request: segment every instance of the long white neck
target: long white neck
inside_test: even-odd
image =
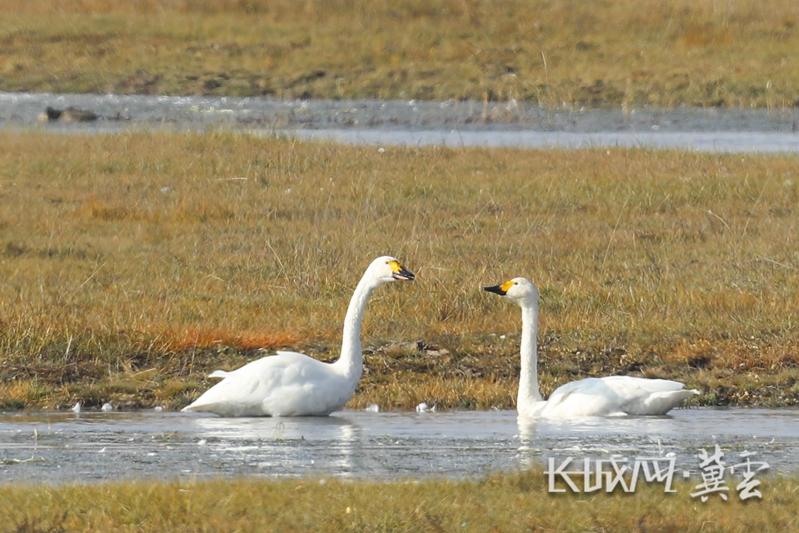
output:
[[[360,379],[363,368],[363,362],[360,336],[363,316],[370,293],[377,285],[365,276],[359,282],[351,298],[344,321],[342,342],[340,358],[334,363],[335,367],[347,376],[351,381],[356,382]]]
[[[522,406],[526,406],[542,400],[538,386],[537,355],[538,309],[538,302],[522,304],[521,365],[521,369],[519,386],[517,398],[517,409],[522,410]]]

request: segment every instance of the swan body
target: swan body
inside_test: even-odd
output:
[[[540,394],[538,385],[537,362],[537,338],[539,303],[539,293],[534,284],[525,278],[515,278],[500,285],[485,288],[485,290],[507,297],[519,305],[522,311],[521,368],[520,384],[517,399],[517,410],[520,416],[564,419],[595,416],[663,415],[686,399],[700,393],[695,390],[685,389],[682,383],[669,380],[619,376],[588,378],[568,383],[557,388],[545,402]]]
[[[332,364],[328,364],[296,352],[278,351],[276,355],[263,357],[230,372],[216,371],[209,377],[222,377],[221,381],[206,392],[183,411],[202,411],[230,417],[243,416],[325,416],[342,407],[354,393],[360,373],[350,377]]]
[[[599,378],[587,378],[560,386],[552,393],[547,401],[538,401],[519,404],[518,409],[519,414],[524,416],[554,418],[573,418],[594,416],[663,415],[686,399],[698,393],[698,391],[685,389],[683,384],[675,381],[624,376],[610,376]]]
[[[362,355],[360,341],[361,322],[368,298],[374,288],[392,281],[414,279],[414,275],[403,267],[393,257],[379,257],[371,263],[355,290],[345,317],[341,356],[334,363],[324,363],[300,353],[285,351],[253,361],[233,371],[215,370],[209,377],[222,379],[182,411],[210,412],[222,416],[325,416],[343,407],[352,396],[362,373]]]

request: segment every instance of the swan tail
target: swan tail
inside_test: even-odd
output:
[[[223,379],[229,376],[229,372],[221,370],[216,370],[214,371],[207,376],[210,378],[216,378]]]
[[[248,416],[262,416],[262,414],[254,411],[254,410],[241,405],[232,405],[221,402],[201,402],[198,400],[183,408],[180,412],[189,412],[210,413],[225,417]]]
[[[181,412],[207,412],[216,413],[217,404],[213,403],[201,402],[201,398],[181,409]]]

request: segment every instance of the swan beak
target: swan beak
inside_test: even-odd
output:
[[[406,281],[412,281],[415,279],[415,275],[411,272],[403,267],[401,267],[398,271],[393,273],[392,276],[395,280]]]
[[[495,285],[493,286],[487,286],[483,288],[483,290],[503,296],[507,293],[506,292],[502,290],[501,285]]]
[[[412,281],[415,279],[415,275],[404,267],[397,261],[392,261],[390,264],[392,271],[392,276],[394,280],[405,281]]]
[[[484,287],[483,290],[500,295],[501,296],[506,296],[507,292],[512,285],[512,281],[508,281],[500,285],[490,286]]]

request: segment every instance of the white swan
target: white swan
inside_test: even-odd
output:
[[[624,376],[615,376],[599,378],[588,378],[568,383],[558,387],[545,402],[539,393],[537,366],[537,339],[539,304],[539,293],[537,287],[526,278],[515,278],[500,285],[485,287],[484,290],[509,298],[522,308],[521,373],[517,401],[517,410],[520,416],[556,418],[571,418],[593,416],[643,415],[663,415],[684,400],[700,392],[694,390],[685,390],[683,384],[675,381]]]
[[[278,351],[277,355],[264,357],[232,371],[215,371],[209,376],[223,379],[219,382],[182,410],[214,413],[223,416],[326,416],[344,406],[353,394],[363,371],[360,338],[362,318],[369,295],[378,286],[397,280],[413,280],[415,276],[392,257],[384,256],[376,259],[369,265],[355,290],[348,307],[344,323],[341,355],[335,363],[325,363],[296,352]]]

